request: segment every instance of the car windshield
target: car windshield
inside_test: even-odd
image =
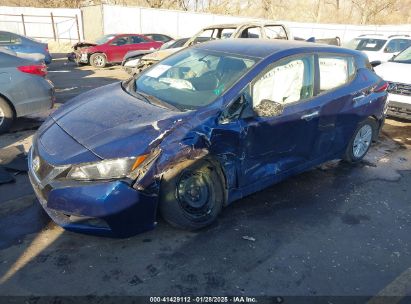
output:
[[[378,51],[382,49],[387,40],[382,39],[366,38],[356,38],[348,42],[345,46],[348,48],[363,51]]]
[[[183,111],[196,109],[200,107],[208,105],[214,101],[237,81],[257,62],[256,58],[242,56],[206,50],[187,49],[167,58],[144,72],[136,79],[134,88],[135,93],[153,97],[176,108]]]
[[[116,36],[111,34],[107,35],[105,35],[100,37],[94,41],[97,45],[103,44],[107,42]]]
[[[396,62],[407,63],[411,63],[411,47],[409,47],[397,55],[392,61]]]

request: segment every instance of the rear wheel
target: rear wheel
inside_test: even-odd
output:
[[[176,166],[163,176],[160,193],[160,212],[164,219],[172,225],[187,230],[194,230],[202,228],[211,224],[218,216],[222,208],[224,200],[224,187],[221,175],[217,169],[210,161],[201,160],[199,161],[187,161]]]
[[[14,119],[14,115],[13,111],[9,105],[4,99],[0,97],[0,134],[7,132],[10,128],[11,124],[12,124]]]
[[[355,163],[363,159],[370,147],[373,139],[377,131],[377,125],[374,119],[368,117],[366,120],[359,124],[349,144],[345,153],[344,159],[349,162]]]
[[[104,68],[107,64],[107,59],[105,55],[101,53],[95,53],[90,56],[90,63],[93,67],[100,68]]]

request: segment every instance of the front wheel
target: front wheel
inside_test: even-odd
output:
[[[364,158],[370,147],[373,139],[377,131],[377,125],[374,119],[368,117],[366,120],[359,124],[349,144],[345,153],[344,159],[349,162],[355,163],[360,161]]]
[[[90,56],[90,63],[93,67],[100,68],[104,68],[107,64],[107,59],[105,55],[101,53],[95,53]]]
[[[176,227],[188,230],[194,230],[202,228],[211,224],[218,216],[222,208],[224,201],[224,188],[221,174],[212,162],[203,160],[197,161],[188,161],[177,165],[163,176],[160,192],[160,212],[163,218],[172,225]]]

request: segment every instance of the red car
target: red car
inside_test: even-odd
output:
[[[163,43],[155,41],[145,36],[137,34],[112,34],[108,35],[105,35],[96,40],[95,43],[88,43],[82,42],[73,46],[76,51],[76,62],[81,63],[90,64],[95,67],[104,67],[109,63],[118,63],[122,62],[124,56],[128,51],[139,50],[154,50],[160,48]]]

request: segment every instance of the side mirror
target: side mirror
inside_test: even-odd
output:
[[[258,106],[254,107],[254,111],[258,116],[263,117],[269,117],[278,116],[282,114],[284,110],[284,105],[278,102],[266,99],[263,99]]]
[[[370,62],[370,63],[373,68],[381,64],[383,62],[379,61],[374,61]]]
[[[241,117],[241,118],[245,118],[254,117],[255,115],[252,110],[247,110],[251,107],[248,106],[247,98],[244,93],[243,93],[222,112],[218,120],[219,124],[226,124],[232,121]]]

